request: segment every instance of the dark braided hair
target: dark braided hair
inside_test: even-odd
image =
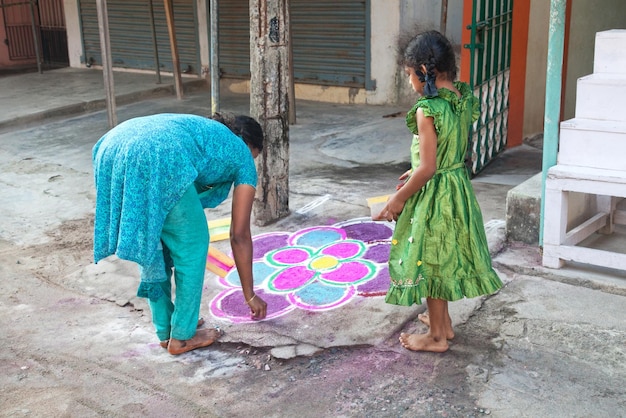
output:
[[[244,142],[261,152],[263,150],[264,138],[264,134],[261,126],[254,118],[243,115],[236,115],[229,113],[216,112],[209,118],[220,122],[226,126],[236,135],[242,138]]]
[[[404,51],[402,64],[415,70],[421,82],[425,81],[427,76],[435,80],[435,69],[440,73],[445,75],[449,81],[455,81],[457,74],[456,58],[453,47],[448,39],[438,31],[430,30],[419,34],[409,41]],[[420,68],[423,64],[426,68],[428,73],[423,74]]]

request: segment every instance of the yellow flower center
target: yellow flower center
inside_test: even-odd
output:
[[[312,269],[318,270],[322,270],[332,268],[338,265],[338,260],[334,257],[325,255],[318,258],[312,261],[310,265]]]

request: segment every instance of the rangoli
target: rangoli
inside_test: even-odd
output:
[[[268,303],[267,319],[279,317],[297,309],[316,311],[330,310],[346,304],[355,298],[362,297],[383,296],[388,289],[390,281],[387,264],[393,229],[392,225],[385,222],[375,222],[368,218],[359,218],[327,226],[310,227],[292,233],[284,232],[271,232],[253,237],[254,250],[253,259],[254,288],[256,293]],[[252,322],[249,309],[242,301],[243,297],[237,270],[232,267],[224,277],[218,277],[219,284],[225,288],[209,303],[211,315],[236,323]]]

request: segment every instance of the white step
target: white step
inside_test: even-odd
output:
[[[622,121],[626,122],[626,74],[616,74],[598,73],[579,78],[577,82],[576,107],[575,113],[576,118],[612,121]]]
[[[594,59],[594,73],[626,73],[626,29],[614,29],[596,33]]]
[[[558,164],[613,170],[626,171],[626,122],[606,121],[576,118],[561,122],[558,158]]]

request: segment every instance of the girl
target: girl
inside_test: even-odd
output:
[[[389,261],[391,285],[386,297],[387,303],[409,306],[426,298],[429,314],[419,318],[430,327],[426,334],[400,334],[401,346],[411,350],[441,352],[448,350],[448,342],[454,335],[448,309],[448,301],[494,293],[503,285],[492,267],[481,213],[464,162],[468,141],[470,125],[479,117],[479,103],[467,84],[454,81],[456,77],[455,54],[449,41],[437,31],[430,31],[418,35],[410,41],[404,52],[403,64],[413,90],[421,95],[414,107],[407,113],[407,126],[414,135],[411,147],[412,169],[400,176],[402,183],[375,220],[396,221]]]

